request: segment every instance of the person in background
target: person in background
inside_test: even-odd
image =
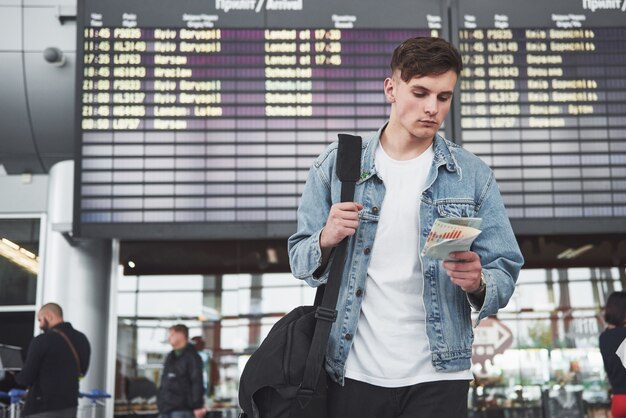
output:
[[[157,396],[159,418],[203,418],[206,412],[204,405],[203,367],[202,360],[193,345],[188,342],[189,334],[187,326],[180,324],[170,326],[168,333],[168,341],[173,349],[168,355],[165,361],[161,379],[161,383]]]
[[[41,307],[37,315],[39,326],[43,333],[35,338],[30,344],[24,367],[16,377],[16,382],[29,388],[24,409],[22,415],[26,417],[41,418],[75,418],[77,414],[79,387],[79,379],[87,373],[91,353],[89,341],[84,334],[74,329],[70,323],[64,321],[62,307],[55,303],[47,303]]]
[[[612,389],[611,407],[613,418],[626,418],[626,368],[617,353],[618,349],[626,338],[626,327],[624,326],[626,321],[626,292],[620,291],[611,293],[607,300],[604,317],[608,327],[601,334],[599,338],[599,344],[605,370]]]
[[[211,351],[206,349],[206,343],[204,339],[200,336],[195,336],[191,338],[191,342],[196,350],[200,356],[202,360],[203,368],[202,372],[203,378],[204,391],[204,395],[209,395],[209,376],[210,360],[212,356]]]

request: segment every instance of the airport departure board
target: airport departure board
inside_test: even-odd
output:
[[[626,0],[527,1],[470,0],[414,2],[277,0],[106,0],[79,1],[77,72],[77,137],[75,231],[78,235],[130,239],[210,239],[286,237],[294,231],[297,205],[309,168],[315,157],[341,132],[363,135],[379,128],[389,115],[382,88],[392,50],[405,38],[420,35],[442,36],[458,45],[465,64],[446,129],[447,136],[482,158],[493,168],[514,227],[519,235],[626,232]]]
[[[79,1],[79,61],[77,93],[79,145],[75,210],[77,235],[128,238],[201,238],[208,239],[286,237],[294,231],[297,205],[309,169],[314,159],[340,132],[364,134],[379,128],[387,120],[388,110],[383,93],[383,79],[389,75],[390,54],[400,42],[415,35],[440,36],[444,25],[438,1],[423,2],[418,9],[410,0],[393,2],[397,13],[389,14],[387,4],[373,0],[342,4],[333,1],[291,0],[176,0],[130,0],[99,1]]]
[[[459,49],[463,55],[465,67],[460,83],[456,131],[465,148],[477,154],[493,168],[508,210],[518,233],[626,232],[626,42],[626,1],[603,0],[503,2],[492,0],[459,0],[456,23]]]

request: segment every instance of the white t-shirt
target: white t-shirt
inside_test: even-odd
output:
[[[372,249],[367,279],[357,331],[346,364],[346,377],[381,387],[403,387],[425,382],[447,380],[469,380],[473,378],[470,370],[450,373],[437,372],[432,364],[428,338],[426,332],[425,309],[423,299],[423,278],[419,250],[419,209],[420,199],[434,156],[432,146],[416,158],[404,161],[397,161],[390,158],[379,143],[375,157],[375,166],[387,190],[382,205],[375,239]]]

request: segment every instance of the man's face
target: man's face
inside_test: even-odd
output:
[[[185,337],[183,333],[170,329],[168,332],[168,341],[171,346],[175,349],[181,348],[185,346],[186,344]]]
[[[40,312],[37,315],[37,319],[39,324],[39,328],[43,331],[45,332],[50,328],[48,319],[47,318],[44,313]]]
[[[390,124],[404,131],[416,140],[432,140],[448,113],[450,108],[453,92],[458,77],[452,69],[440,75],[431,75],[413,78],[406,83],[401,79],[399,69],[391,77],[385,80],[384,88],[387,99],[392,105]]]

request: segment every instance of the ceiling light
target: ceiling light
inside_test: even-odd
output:
[[[15,264],[36,275],[39,273],[39,257],[9,240],[3,237],[0,243],[0,255]]]
[[[590,250],[595,246],[591,244],[587,244],[576,249],[570,248],[567,249],[557,255],[557,259],[573,259]]]
[[[278,256],[277,252],[275,248],[270,247],[266,249],[267,260],[269,264],[278,264]]]
[[[2,238],[2,242],[6,245],[13,249],[19,252],[20,246],[5,238]]]
[[[32,259],[36,259],[37,258],[35,254],[29,251],[24,248],[20,248],[19,251],[23,254]]]

